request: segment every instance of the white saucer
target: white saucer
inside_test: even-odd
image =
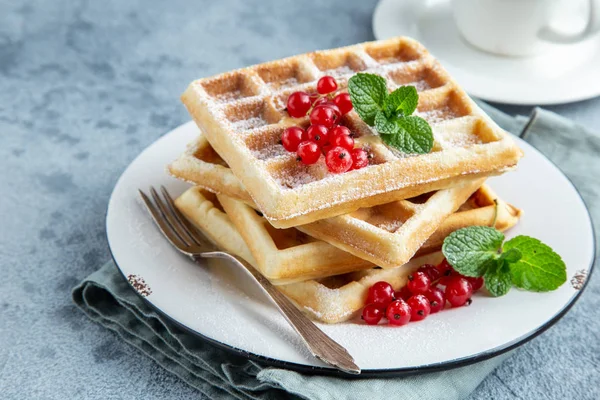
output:
[[[517,140],[525,154],[517,171],[489,180],[490,185],[504,199],[526,210],[522,219],[509,233],[508,237],[520,234],[531,235],[552,246],[566,261],[568,281],[556,291],[545,293],[532,293],[513,289],[503,298],[494,298],[478,293],[470,307],[446,310],[422,321],[399,328],[388,326],[371,327],[356,321],[334,325],[321,325],[324,331],[348,349],[366,375],[386,376],[451,368],[488,358],[518,346],[548,328],[567,311],[581,292],[569,282],[578,271],[590,272],[594,256],[594,241],[591,223],[586,207],[572,184],[553,164],[527,143]],[[307,372],[331,373],[336,371],[326,367],[308,353],[297,335],[244,272],[223,262],[212,262],[203,267],[195,264],[175,251],[159,232],[141,204],[137,189],[164,185],[174,197],[190,186],[167,175],[164,167],[184,151],[186,144],[199,134],[195,124],[190,122],[166,134],[141,153],[123,173],[116,185],[110,200],[106,219],[108,242],[115,261],[124,276],[135,275],[144,279],[152,293],[144,299],[167,316],[200,337],[251,358],[259,358],[264,362]]]
[[[472,47],[463,40],[454,24],[449,0],[381,0],[375,10],[373,17],[373,29],[376,39],[383,39],[396,36],[410,36],[423,43],[441,62],[470,95],[494,102],[527,105],[546,105],[564,103],[587,99],[600,95],[600,35],[575,45],[552,45],[556,48],[551,53],[529,58],[503,57],[483,52]]]

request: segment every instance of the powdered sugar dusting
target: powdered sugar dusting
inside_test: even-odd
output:
[[[234,101],[243,97],[242,91],[238,90],[233,90],[235,91],[231,91],[220,94],[216,96],[216,100],[218,103],[225,104]]]
[[[275,144],[256,150],[252,150],[252,154],[259,160],[263,160],[272,158],[289,154],[283,147],[281,144]]]
[[[373,223],[372,221],[369,221],[379,228],[383,229],[391,233],[393,233],[397,231],[402,225],[402,221],[398,220],[394,220],[390,221],[381,221],[377,223]]]
[[[394,72],[410,71],[414,71],[417,67],[421,65],[421,63],[419,60],[405,61],[399,61],[395,58],[385,59],[388,60],[392,60],[388,63],[381,63],[378,67],[374,68],[374,73],[379,73],[383,75],[393,71]]]
[[[439,143],[442,148],[446,148],[468,147],[474,145],[483,143],[482,139],[474,133],[469,131],[462,131],[458,132],[452,132],[452,134],[444,134],[443,132],[435,134],[435,140]]]
[[[251,118],[245,119],[233,122],[232,123],[234,130],[249,130],[265,126],[269,123],[262,117],[253,117]]]
[[[418,154],[414,153],[406,153],[395,148],[390,146],[388,149],[396,158],[401,159],[410,158],[418,156]]]
[[[289,88],[295,86],[296,86],[300,83],[296,77],[291,77],[284,80],[279,81],[275,81],[267,83],[267,85],[271,88],[275,90],[279,90]]]
[[[323,72],[327,75],[335,77],[339,77],[347,75],[354,74],[355,72],[353,69],[346,65],[333,69],[331,69]]]
[[[424,119],[431,124],[438,123],[447,120],[456,118],[459,116],[449,107],[444,105],[444,107],[427,111],[421,112],[417,111],[415,114],[419,116]]]
[[[280,176],[275,177],[275,181],[282,187],[288,189],[292,189],[316,181],[316,177],[305,171],[300,171],[296,173]]]
[[[387,57],[385,58],[379,58],[377,61],[382,65],[398,64],[398,58],[394,57]]]
[[[425,80],[420,80],[416,81],[402,84],[401,86],[414,86],[418,92],[424,91],[432,88],[429,83]]]

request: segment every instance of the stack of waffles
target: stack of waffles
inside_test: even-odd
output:
[[[484,182],[487,177],[501,174],[514,168],[522,154],[507,133],[497,126],[464,92],[422,45],[408,38],[397,38],[311,53],[253,66],[192,82],[181,98],[199,127],[198,136],[169,167],[170,174],[195,185],[177,199],[176,204],[181,212],[220,247],[248,261],[302,309],[316,320],[333,323],[349,320],[363,306],[368,287],[382,279],[398,289],[405,284],[410,273],[424,263],[438,263],[442,257],[439,251],[446,235],[463,227],[484,224],[504,231],[517,223],[522,211],[500,199]],[[402,154],[385,146],[374,129],[365,124],[354,111],[343,116],[340,122],[353,132],[357,144],[369,151],[371,158],[368,167],[340,174],[329,173],[323,159],[313,165],[304,165],[282,147],[280,140],[283,130],[291,125],[307,126],[307,118],[290,118],[285,109],[287,96],[296,91],[315,92],[317,79],[327,75],[335,77],[341,90],[345,90],[349,78],[357,72],[375,73],[385,78],[391,90],[403,85],[414,85],[420,94],[417,113],[432,126],[435,145],[430,153],[417,155]]]

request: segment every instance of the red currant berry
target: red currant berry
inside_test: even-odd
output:
[[[369,325],[377,325],[382,318],[384,313],[378,305],[374,304],[367,304],[363,309],[361,318]]]
[[[369,288],[367,297],[366,304],[375,304],[379,306],[384,308],[393,301],[394,291],[392,286],[387,282],[383,281],[379,281],[374,284]]]
[[[344,134],[335,134],[337,135],[332,135],[330,139],[332,145],[342,147],[348,150],[348,151],[352,151],[354,148],[354,139],[348,135]],[[340,128],[342,127],[337,127]]]
[[[314,141],[302,141],[298,146],[297,151],[297,155],[301,162],[306,165],[315,164],[318,160],[321,154],[319,147]]]
[[[311,103],[311,105],[315,106],[315,103],[321,99],[320,95],[317,93],[310,93],[309,95]]]
[[[347,93],[341,93],[334,97],[333,101],[338,107],[343,115],[348,113],[349,112],[353,109],[353,106],[350,97],[351,96]]]
[[[326,105],[320,105],[312,109],[310,116],[310,121],[312,125],[323,125],[327,127],[327,128],[331,128],[334,124],[337,119],[337,116],[333,108],[329,107]]]
[[[395,300],[389,304],[386,310],[386,315],[390,324],[399,326],[407,324],[411,318],[411,309],[409,305],[403,300]]]
[[[429,300],[425,296],[421,294],[417,294],[409,298],[407,302],[411,309],[411,321],[419,321],[424,319],[430,314],[431,310]]]
[[[333,109],[338,119],[342,116],[342,114],[339,108],[332,101],[328,101],[323,104],[323,105],[329,107]]]
[[[473,293],[472,287],[468,280],[463,277],[456,276],[449,280],[446,286],[445,291],[446,298],[450,304],[454,307],[459,307],[465,305],[471,297]]]
[[[327,97],[321,97],[314,102],[313,107],[322,106],[327,106],[333,109],[335,112],[338,118],[341,117],[342,114],[340,110],[336,104],[328,99]]]
[[[360,148],[355,148],[357,149],[353,149],[351,153],[353,161],[352,169],[360,169],[365,167],[369,165],[369,158],[368,154],[365,150]]]
[[[423,272],[429,276],[431,282],[433,282],[439,279],[441,275],[440,271],[438,270],[436,266],[429,264],[423,264],[417,271]]]
[[[443,276],[439,279],[438,283],[441,285],[446,286],[450,281],[456,277],[460,277],[460,274],[453,270],[450,270],[445,273],[447,274]]]
[[[436,268],[440,271],[441,275],[438,283],[445,286],[454,277],[460,275],[454,269],[447,261],[445,258]]]
[[[340,173],[348,171],[352,166],[353,161],[351,156],[348,150],[342,147],[334,147],[327,152],[325,161],[329,171],[333,173]]]
[[[311,98],[307,93],[303,92],[294,92],[288,97],[287,104],[287,110],[290,116],[297,118],[305,117],[311,106]]]
[[[421,294],[426,292],[430,288],[431,281],[428,275],[424,272],[417,271],[412,274],[408,275],[408,281],[407,286],[410,291],[414,294]]]
[[[285,129],[282,135],[281,139],[283,147],[288,151],[293,152],[297,150],[299,144],[307,139],[307,133],[301,128],[296,126],[292,126]]]
[[[429,289],[424,293],[425,297],[429,300],[430,306],[430,314],[436,313],[440,311],[444,308],[446,299],[444,293],[441,289],[433,287]]]
[[[463,275],[461,275],[457,272],[455,270],[451,269],[451,270],[446,271],[444,275],[442,276],[438,282],[440,285],[445,286],[453,279],[457,277],[461,277]]]
[[[437,265],[436,269],[437,268],[442,276],[447,274],[445,273],[450,270],[453,270],[453,268],[445,258]]]
[[[344,126],[339,125],[335,125],[335,126],[331,128],[330,133],[331,137],[339,135],[344,135],[349,136],[352,134],[351,133],[350,129]]]
[[[328,98],[326,97],[317,97],[313,102],[313,107],[319,106],[320,105],[324,105],[329,102]],[[319,96],[318,94],[315,96]]]
[[[329,76],[325,76],[321,78],[320,78],[318,82],[317,83],[317,89],[318,93],[323,94],[328,94],[333,92],[336,90],[338,86],[336,81],[333,77]]]
[[[484,283],[483,277],[465,277],[470,284],[471,284],[473,292],[480,290]]]
[[[394,298],[398,300],[401,299],[406,301],[407,300],[412,296],[412,294],[406,285],[400,289],[400,290],[395,292],[394,297]]]
[[[322,125],[312,125],[308,127],[306,134],[307,133],[308,140],[311,140],[321,147],[329,142],[328,128]]]

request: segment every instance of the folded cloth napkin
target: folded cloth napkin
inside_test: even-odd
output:
[[[113,262],[109,262],[73,289],[73,302],[93,320],[117,333],[121,338],[139,349],[164,368],[170,371],[210,398],[269,399],[297,397],[311,399],[390,399],[461,399],[467,397],[491,371],[510,355],[510,353],[473,365],[446,371],[402,378],[351,380],[329,377],[303,375],[293,371],[264,366],[221,350],[183,331],[151,308],[134,292],[120,274]],[[518,133],[558,164],[582,192],[596,221],[600,221],[600,207],[591,202],[600,196],[600,176],[593,171],[600,171],[600,138],[570,121],[548,111],[536,109],[530,118],[522,117],[513,118],[485,104],[480,105],[506,130]]]

